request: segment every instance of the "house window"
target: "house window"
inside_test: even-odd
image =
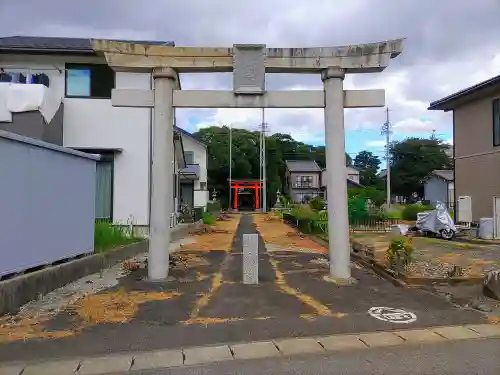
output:
[[[101,159],[96,164],[96,186],[95,209],[95,215],[96,219],[112,220],[113,198],[113,155],[101,155]]]
[[[295,180],[296,186],[301,187],[312,187],[313,179],[313,177],[311,176],[296,176]]]
[[[65,86],[66,92],[66,97],[91,98],[111,98],[111,92],[115,85],[115,73],[108,65],[100,64],[72,64],[68,63],[66,66],[66,82]]]
[[[184,154],[184,156],[186,164],[194,164],[194,152],[192,151],[185,151]]]
[[[498,98],[493,100],[492,106],[493,112],[492,110],[493,118],[493,134],[494,146],[500,146],[500,98]]]

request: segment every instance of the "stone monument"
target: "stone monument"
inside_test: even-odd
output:
[[[273,207],[273,210],[278,210],[282,208],[281,199],[281,193],[279,189],[278,188],[276,195],[276,202]]]

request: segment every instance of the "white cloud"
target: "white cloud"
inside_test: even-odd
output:
[[[353,0],[341,3],[330,0],[315,0],[314,5],[300,0],[267,0],[263,3],[220,0],[148,0],[148,7],[131,0],[88,0],[84,2],[71,2],[60,0],[46,0],[42,2],[33,0],[13,1],[0,1],[0,35],[38,35],[173,40],[180,46],[229,46],[234,43],[265,43],[272,47],[330,46],[370,42],[407,36],[403,53],[383,73],[349,75],[345,81],[345,89],[384,88],[395,135],[432,132],[450,134],[452,119],[449,113],[426,110],[430,102],[500,73],[500,39],[487,36],[500,35],[500,2],[496,0],[460,1],[444,0],[429,2],[418,0],[395,1],[379,0]],[[319,110],[268,110],[265,115],[272,131],[288,133],[301,140],[321,140],[324,127],[323,113]],[[178,124],[184,127],[198,119],[198,126],[228,124],[253,129],[260,123],[259,110],[207,110],[191,109],[178,111]],[[385,121],[383,108],[346,110],[345,126],[348,131],[378,130]],[[268,89],[321,89],[321,82],[318,75],[268,75]],[[181,76],[184,89],[231,89],[231,74],[188,74]],[[37,17],[25,17],[35,13]]]
[[[386,143],[385,141],[381,140],[372,140],[374,141],[370,141],[366,142],[366,147],[371,148],[381,148],[385,147]]]
[[[393,126],[393,132],[416,133],[421,133],[428,132],[430,133],[438,127],[439,125],[429,120],[425,120],[414,118],[409,118],[396,122]]]

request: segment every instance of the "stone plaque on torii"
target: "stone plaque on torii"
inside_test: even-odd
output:
[[[235,45],[231,48],[177,47],[128,43],[105,40],[93,40],[93,47],[96,52],[104,55],[109,66],[117,71],[148,72],[153,74],[154,90],[115,89],[112,93],[112,105],[120,107],[139,107],[154,108],[154,120],[152,134],[151,208],[149,252],[149,279],[154,280],[165,280],[168,274],[170,233],[169,219],[173,208],[173,136],[174,108],[324,108],[325,115],[326,165],[327,170],[328,224],[330,267],[330,277],[339,280],[350,280],[350,252],[347,196],[344,118],[344,108],[383,107],[385,103],[385,90],[343,90],[343,81],[346,73],[371,73],[383,71],[389,64],[390,60],[402,53],[403,39],[375,43],[334,47],[304,48],[268,48],[264,45]],[[270,73],[321,73],[325,90],[267,91],[265,85],[265,72]],[[178,74],[187,72],[233,72],[233,91],[194,90],[180,90]]]

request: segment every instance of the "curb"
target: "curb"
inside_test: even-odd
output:
[[[287,338],[274,340],[214,346],[197,347],[169,350],[145,352],[135,352],[116,355],[59,361],[3,364],[0,368],[0,375],[25,375],[40,374],[63,375],[93,375],[140,370],[148,370],[162,368],[181,367],[227,361],[276,357],[285,357],[293,355],[330,353],[341,351],[433,343],[444,343],[452,341],[500,337],[500,325],[486,324],[432,327],[423,329],[387,331],[381,331],[368,333],[346,334],[320,337]]]

